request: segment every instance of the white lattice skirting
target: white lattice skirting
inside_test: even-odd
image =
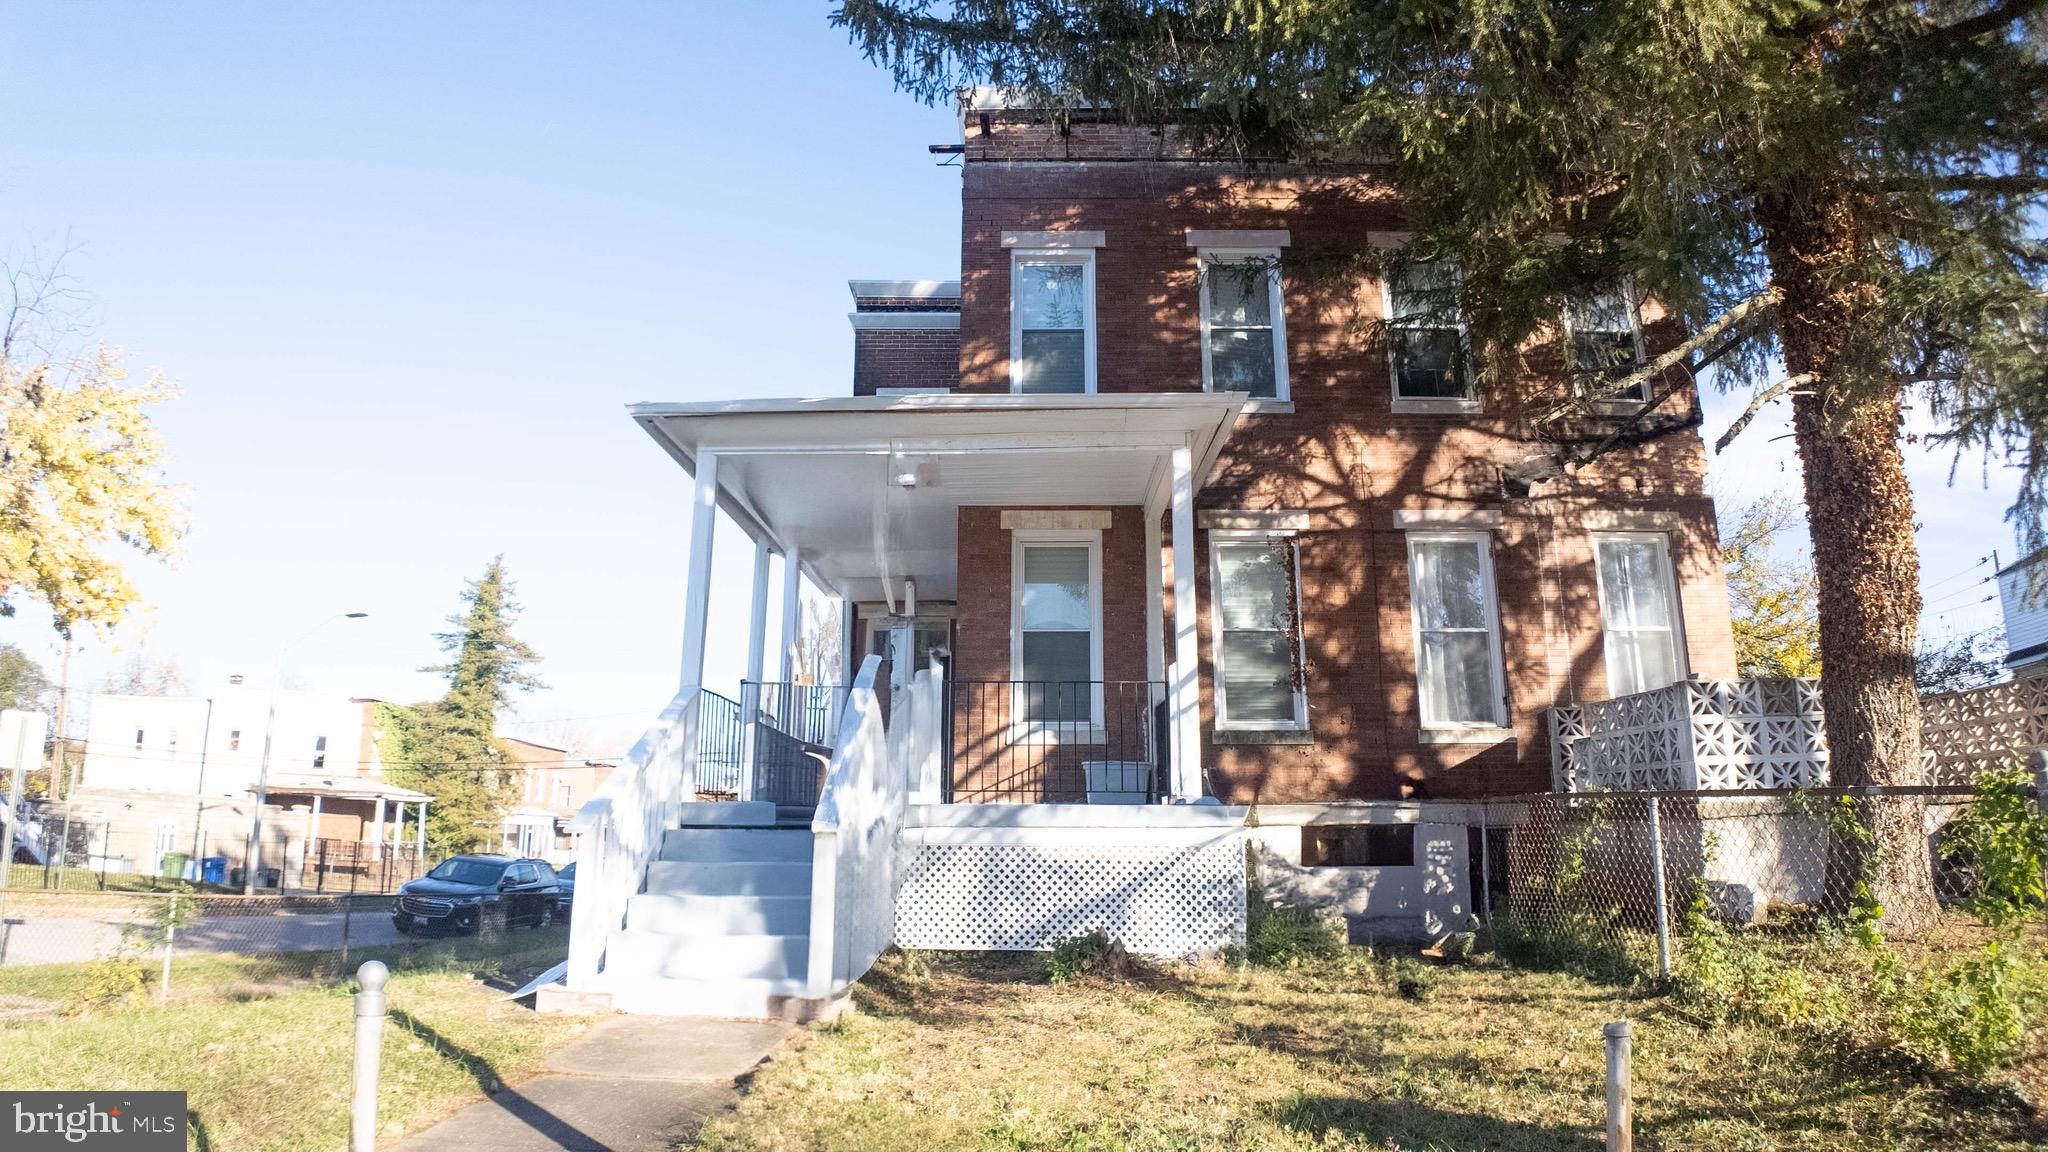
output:
[[[1193,956],[1244,942],[1246,889],[1243,832],[1218,809],[1207,809],[1193,826],[1158,823],[1114,826],[1102,808],[1061,805],[955,805],[922,810],[949,824],[904,829],[895,939],[903,947],[968,950],[1039,950],[1099,930],[1135,953],[1175,957]],[[972,809],[1008,809],[987,814],[997,825],[978,823]],[[1173,813],[1175,809],[1137,808],[1127,813]]]

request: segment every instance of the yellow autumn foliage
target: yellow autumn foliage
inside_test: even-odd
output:
[[[0,614],[11,614],[23,599],[46,603],[61,631],[86,623],[104,632],[121,621],[139,597],[123,566],[134,553],[165,559],[175,556],[187,524],[183,489],[166,479],[166,449],[150,417],[151,407],[178,394],[157,372],[140,385],[130,385],[118,348],[105,346],[68,364],[15,362],[0,357]]]

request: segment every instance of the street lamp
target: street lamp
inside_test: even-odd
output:
[[[244,881],[244,896],[253,895],[260,869],[261,833],[264,806],[267,802],[267,780],[270,763],[277,697],[282,688],[285,657],[290,647],[305,640],[334,620],[366,618],[366,612],[347,612],[328,617],[299,637],[280,645],[273,666],[273,686],[269,698],[262,754],[260,762],[250,837],[245,854]]]

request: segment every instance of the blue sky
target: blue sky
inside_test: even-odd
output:
[[[924,151],[956,135],[950,115],[902,97],[827,24],[828,4],[87,4],[0,2],[0,253],[75,248],[66,267],[91,297],[92,335],[126,347],[131,368],[163,367],[185,392],[160,415],[195,517],[186,553],[174,569],[136,568],[152,608],[146,647],[176,659],[202,688],[234,672],[264,676],[275,646],[335,611],[369,611],[369,619],[331,625],[295,650],[293,676],[307,686],[405,700],[434,694],[432,632],[491,554],[505,553],[527,610],[519,630],[547,659],[526,716],[586,726],[599,752],[619,752],[675,687],[683,597],[687,478],[622,412],[629,401],[844,394],[850,379],[847,278],[957,275],[958,176]],[[1952,612],[1929,623],[1969,631],[1997,618],[1956,574],[1995,547],[2010,560],[2010,471],[1948,485],[1946,456],[1915,455],[1928,583]],[[1736,501],[1798,484],[1781,416],[1757,422],[1716,472],[1717,490]],[[744,657],[743,612],[724,613],[712,647],[712,681],[736,679]],[[750,560],[728,531],[713,595],[742,605]],[[28,610],[0,635],[53,659],[46,617]],[[92,685],[110,654],[96,643],[78,660],[74,680]],[[1710,399],[1710,435],[1740,407]]]

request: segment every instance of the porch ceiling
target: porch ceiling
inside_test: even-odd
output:
[[[779,550],[798,549],[807,575],[828,592],[858,600],[884,600],[884,580],[900,594],[903,579],[914,579],[922,599],[955,598],[958,511],[962,506],[1162,505],[1169,489],[1171,450],[1184,443],[1192,450],[1196,487],[1206,478],[1245,401],[1243,395],[1197,393],[1124,396],[931,395],[632,406],[632,416],[693,475],[700,452],[715,451],[720,504],[753,536]]]

